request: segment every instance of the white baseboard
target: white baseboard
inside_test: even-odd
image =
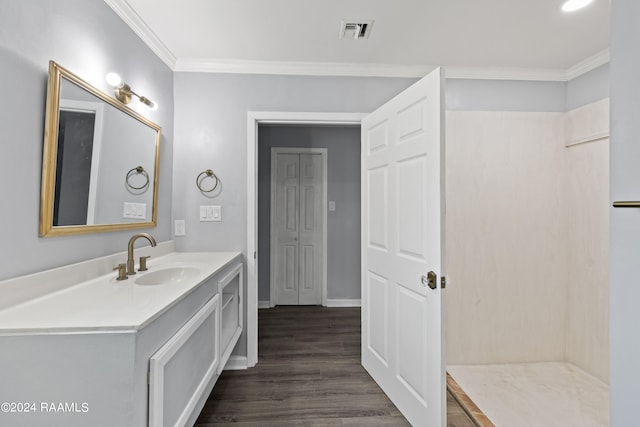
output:
[[[327,299],[327,307],[361,307],[361,299]]]
[[[258,301],[258,309],[267,309],[271,308],[270,301],[268,300],[264,301]]]
[[[245,356],[230,356],[224,368],[224,370],[243,370],[248,369],[247,357]]]
[[[326,307],[361,307],[361,299],[328,299],[327,302]],[[258,309],[267,309],[272,308],[270,305],[270,301],[258,301]]]

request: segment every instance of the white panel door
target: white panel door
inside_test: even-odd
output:
[[[362,124],[362,364],[413,426],[446,426],[445,362],[444,358],[443,297],[440,281],[443,263],[443,183],[444,133],[441,89],[442,83],[441,69],[437,69],[365,118]],[[433,277],[430,287],[428,277]]]
[[[300,262],[299,273],[299,296],[298,305],[321,305],[322,269],[322,173],[322,156],[318,154],[300,154],[300,208],[299,231],[299,258]]]
[[[272,215],[271,288],[275,295],[275,305],[318,305],[322,304],[323,264],[323,187],[324,183],[323,170],[323,153],[297,153],[281,148],[274,148],[272,154]]]
[[[291,305],[297,305],[299,296],[299,203],[299,154],[274,153],[272,163],[276,168],[271,170],[275,177],[275,184],[272,190],[276,195],[272,198],[272,248],[272,279],[275,283],[276,304]]]

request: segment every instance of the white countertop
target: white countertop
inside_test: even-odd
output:
[[[126,331],[141,329],[187,295],[210,277],[241,256],[240,252],[207,252],[173,253],[150,259],[148,263],[149,272],[139,272],[127,280],[117,281],[115,272],[95,278],[53,293],[4,309],[0,311],[0,334],[98,331]],[[195,266],[201,271],[195,276],[182,282],[157,285],[137,285],[134,280],[156,270],[178,266]]]

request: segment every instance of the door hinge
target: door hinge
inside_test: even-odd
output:
[[[258,252],[254,251],[253,258],[256,259],[257,259],[257,253]]]
[[[446,278],[445,276],[441,276],[441,289],[445,289],[446,287]]]

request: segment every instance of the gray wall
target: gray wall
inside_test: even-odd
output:
[[[639,369],[640,353],[640,342],[638,328],[640,324],[640,234],[640,214],[638,209],[610,209],[610,371],[611,427],[640,426],[640,414],[638,410],[638,397],[640,393]],[[640,15],[640,3],[636,0],[617,0],[612,2],[611,45],[611,113],[610,182],[611,200],[640,200],[640,53],[636,44],[640,37],[640,27],[637,20]]]
[[[565,112],[605,98],[609,96],[609,64],[605,64],[578,77],[567,82],[497,80],[450,79],[446,81],[446,109],[454,111],[510,111],[543,112]]]
[[[562,82],[521,81],[507,80],[486,80],[448,79],[446,83],[446,106],[447,110],[470,111],[516,111],[539,112],[566,112],[566,83]]]
[[[593,102],[609,97],[610,91],[609,64],[605,64],[568,82],[567,83],[567,103],[566,110],[568,111]]]
[[[186,220],[186,237],[176,237],[176,248],[181,251],[240,250],[246,255],[247,227],[247,111],[328,112],[370,112],[410,85],[416,79],[247,75],[187,73],[175,73],[175,139],[173,189],[173,217]],[[221,178],[222,192],[214,198],[207,198],[196,189],[195,177],[210,167]],[[199,206],[205,204],[222,206],[222,222],[198,222]],[[236,349],[236,354],[246,354],[246,337],[243,333]]]
[[[4,226],[0,247],[0,280],[125,250],[130,232],[117,232],[65,237],[40,238],[38,234],[41,167],[48,60],[54,60],[104,92],[113,93],[104,80],[108,71],[118,71],[134,89],[159,102],[159,109],[154,112],[134,104],[133,108],[163,128],[161,159],[158,227],[149,230],[160,242],[170,239],[173,114],[173,74],[102,0],[32,0],[25,2],[1,1],[0,9],[0,78],[4,83],[4,101],[0,105],[0,178],[1,198],[0,221]]]
[[[327,166],[328,167],[327,200],[336,202],[336,210],[328,212],[327,223],[327,299],[360,299],[360,126],[283,126],[267,125],[259,127],[258,138],[258,210],[259,214],[258,225],[258,297],[260,301],[269,301],[270,291],[270,237],[271,181],[271,147],[283,147],[328,148]]]
[[[205,250],[246,250],[247,190],[247,131],[247,111],[327,112],[370,112],[411,84],[414,79],[290,76],[175,73],[175,110],[174,195],[174,219],[186,219],[186,237],[176,237],[176,247],[182,251]],[[222,191],[216,198],[207,198],[199,192],[195,185],[196,176],[210,167],[221,179]],[[222,222],[198,222],[199,206],[205,204],[222,205]]]

